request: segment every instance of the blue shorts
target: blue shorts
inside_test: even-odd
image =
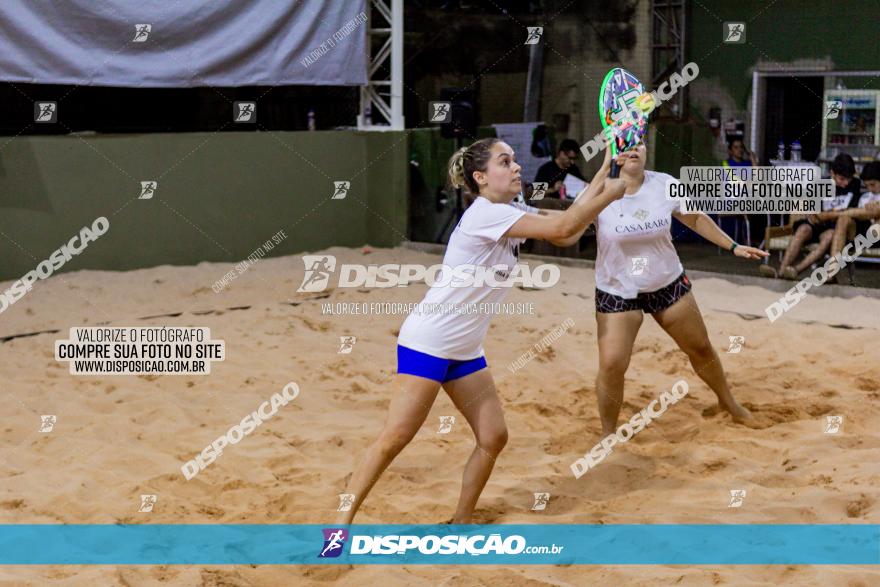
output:
[[[440,358],[399,345],[397,349],[398,361],[398,374],[409,374],[433,380],[442,383],[458,379],[487,367],[485,357],[462,361]]]

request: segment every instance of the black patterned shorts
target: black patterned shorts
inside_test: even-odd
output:
[[[661,311],[671,306],[691,290],[692,286],[684,271],[677,279],[667,286],[653,292],[639,293],[635,299],[628,299],[597,289],[595,298],[597,313],[613,313],[639,310],[651,314]]]

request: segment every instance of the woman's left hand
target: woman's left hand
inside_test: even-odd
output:
[[[762,259],[769,256],[769,252],[753,247],[741,245],[738,245],[733,252],[736,256],[749,259]]]

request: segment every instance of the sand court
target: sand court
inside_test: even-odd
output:
[[[1,510],[4,523],[130,524],[151,523],[329,524],[355,461],[381,428],[390,396],[395,363],[394,344],[402,316],[331,314],[332,304],[377,301],[406,304],[420,301],[426,285],[379,289],[330,287],[318,293],[296,293],[305,273],[297,256],[265,259],[218,295],[205,286],[229,268],[224,264],[202,263],[194,267],[165,266],[128,272],[78,271],[44,281],[2,316],[0,367],[5,390]],[[694,278],[694,292],[735,393],[756,416],[755,428],[732,423],[728,415],[715,413],[712,391],[695,376],[686,357],[651,319],[644,321],[627,375],[622,422],[680,379],[688,381],[690,393],[596,467],[575,480],[569,465],[598,441],[600,428],[594,392],[597,357],[591,269],[561,266],[561,282],[552,289],[514,289],[507,300],[535,313],[495,317],[484,348],[505,409],[510,438],[475,512],[477,523],[690,524],[878,524],[880,370],[875,349],[880,322],[880,299],[807,298],[781,320],[754,319],[779,293],[714,278]],[[462,464],[473,446],[473,434],[443,392],[414,440],[389,468],[362,507],[360,523],[440,523],[451,515],[459,488]],[[54,341],[76,326],[208,327],[213,340],[225,340],[226,359],[214,362],[210,376],[127,375],[102,377],[72,374],[53,355]],[[456,572],[442,567],[111,567],[40,566],[3,568],[3,580],[39,583],[51,577],[59,584],[98,582],[271,585],[295,577],[303,584],[322,584],[331,578],[362,583],[443,582]],[[880,577],[872,567],[576,567],[545,570],[525,566],[474,570],[470,580],[526,585],[552,573],[556,584],[663,583],[761,585],[784,580],[799,584],[820,584],[832,576],[868,586]],[[180,466],[290,382],[296,382],[302,392],[187,481]],[[362,250],[333,247],[320,253],[334,255],[339,263],[438,263],[439,256],[403,248]],[[138,512],[141,494],[158,496],[150,513]],[[563,322],[569,326],[548,345],[534,345]],[[545,510],[532,511],[536,491],[550,494]],[[50,433],[37,432],[44,414],[58,417]],[[459,415],[449,431],[439,434],[442,416]],[[340,336],[356,337],[349,353],[340,353]],[[837,433],[826,433],[829,416],[842,416]],[[729,353],[731,335],[745,337],[739,352]],[[730,507],[732,490],[745,490],[740,506]],[[534,358],[516,363],[530,348]]]

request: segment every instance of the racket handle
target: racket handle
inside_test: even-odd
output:
[[[611,161],[611,165],[609,178],[618,178],[619,176],[620,171],[620,167],[615,161]]]

